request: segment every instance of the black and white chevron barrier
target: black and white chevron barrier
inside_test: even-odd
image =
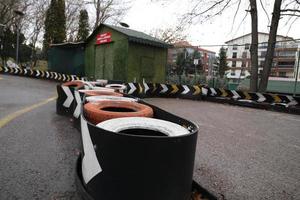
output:
[[[53,80],[61,82],[66,82],[76,80],[86,80],[83,78],[81,78],[75,75],[71,75],[63,74],[56,72],[47,71],[37,70],[27,69],[8,67],[1,67],[0,65],[0,73],[7,74],[23,76],[35,78],[39,78],[44,79]]]
[[[258,93],[248,92],[244,91],[230,90],[219,88],[212,88],[201,85],[196,85],[192,86],[188,85],[164,84],[152,83],[127,83],[127,93],[134,96],[141,97],[176,97],[186,99],[199,99],[208,97],[238,101],[246,100],[250,103],[252,101],[256,103],[267,103],[276,105],[291,106],[299,105],[300,99],[294,97],[290,95],[285,95],[266,93]]]
[[[127,94],[140,97],[168,97],[172,98],[177,97],[195,99],[200,99],[201,97],[201,85],[195,85],[193,86],[187,85],[167,84],[155,83],[128,83],[126,84],[127,88]]]

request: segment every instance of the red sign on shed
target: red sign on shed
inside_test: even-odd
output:
[[[112,41],[111,38],[111,33],[109,32],[105,32],[107,33],[98,34],[96,37],[96,44],[101,44],[108,43]]]

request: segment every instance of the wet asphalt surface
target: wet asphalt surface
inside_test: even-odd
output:
[[[47,104],[37,108],[16,118],[0,129],[0,200],[24,199],[28,200],[35,199],[45,199],[54,200],[58,199],[69,200],[75,200],[79,199],[75,185],[75,164],[78,150],[80,146],[80,134],[77,130],[73,128],[68,118],[61,116],[55,114],[55,101],[52,101]],[[0,75],[0,116],[0,120],[7,115],[25,107],[30,106],[51,97],[56,95],[56,83],[48,81],[31,79],[20,77]]]
[[[300,199],[300,116],[261,110],[198,101],[171,99],[159,99],[153,98],[146,101],[162,108],[193,121],[198,124],[200,128],[198,138],[194,175],[194,179],[220,199],[231,199],[235,200],[246,199]],[[75,199],[79,199],[74,183],[75,165],[78,151],[80,147],[80,135],[67,117],[56,115],[55,110],[55,100],[20,116],[10,122],[0,129],[0,199]],[[0,116],[0,120],[10,114],[23,108],[34,104],[56,95],[56,82],[12,76],[0,75]]]
[[[283,113],[219,104],[207,102],[173,99],[159,99],[153,98],[146,101],[185,118],[193,121],[199,125],[198,137],[194,171],[194,178],[200,185],[208,190],[220,199],[241,200],[247,199],[252,200],[264,199],[273,200],[293,200],[300,199],[300,116]]]

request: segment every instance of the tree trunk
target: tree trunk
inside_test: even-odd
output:
[[[98,27],[100,19],[100,13],[101,9],[100,5],[101,1],[100,3],[101,0],[96,0],[96,6],[95,4],[96,10],[96,19],[94,27],[94,30]]]
[[[256,0],[250,0],[250,4],[251,10],[250,9],[251,17],[251,45],[250,49],[251,59],[251,68],[250,87],[250,91],[255,92],[257,91],[258,79],[258,26],[257,9]]]
[[[263,69],[261,80],[259,86],[259,90],[260,92],[264,92],[267,90],[268,80],[270,73],[273,61],[274,53],[275,46],[276,42],[277,31],[280,17],[280,9],[282,1],[283,0],[275,0],[272,16],[271,26],[270,28],[268,44],[267,51],[265,58],[265,63]]]

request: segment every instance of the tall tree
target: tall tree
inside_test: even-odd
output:
[[[250,0],[250,4],[251,22],[251,45],[250,50],[251,56],[251,68],[250,87],[250,91],[255,92],[257,91],[258,77],[258,26],[257,9],[256,0]]]
[[[61,43],[65,41],[66,39],[66,22],[65,5],[65,1],[63,0],[57,0],[57,5],[55,14],[56,18],[56,30],[55,32],[56,34],[54,38],[54,43]]]
[[[86,10],[82,10],[80,11],[79,20],[79,26],[78,30],[77,41],[83,41],[88,37],[89,33],[89,21],[88,12]]]
[[[66,20],[66,33],[67,41],[71,41],[69,42],[76,40],[77,35],[78,31],[78,24],[80,12],[80,10],[82,10],[84,6],[84,1],[82,0],[65,0],[66,8],[65,6]]]
[[[277,32],[280,16],[280,12],[282,0],[275,0],[274,6],[273,9],[271,24],[270,28],[268,44],[267,52],[265,58],[265,63],[263,69],[261,80],[259,86],[259,91],[261,92],[265,92],[267,88],[268,82],[268,80],[270,73],[273,61],[274,52],[276,41]]]
[[[56,25],[56,19],[55,12],[57,5],[55,4],[57,4],[56,0],[51,0],[51,2],[48,9],[47,8],[46,15],[44,25],[44,31],[45,29],[44,36],[43,47],[45,53],[49,49],[50,43],[51,45],[54,41]]]
[[[65,41],[66,37],[66,27],[65,6],[65,1],[63,0],[51,0],[50,6],[46,12],[45,25],[44,41],[43,42],[44,52],[47,52],[48,48],[49,48],[50,44],[61,43]]]
[[[87,5],[88,4],[93,4],[95,9],[96,16],[95,17],[95,23],[93,29],[97,28],[100,24],[109,21],[112,23],[116,23],[120,21],[127,12],[130,6],[129,5],[129,1],[119,0],[86,0]]]
[[[228,69],[227,61],[226,50],[225,51],[224,47],[221,47],[219,51],[218,63],[219,65],[219,74],[221,78],[223,78],[226,70]]]

